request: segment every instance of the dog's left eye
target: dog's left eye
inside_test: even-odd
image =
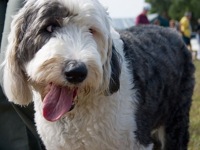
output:
[[[89,31],[92,35],[94,33],[94,29],[90,28]]]
[[[54,31],[56,27],[55,25],[50,25],[46,27],[46,30],[50,33],[54,32]]]

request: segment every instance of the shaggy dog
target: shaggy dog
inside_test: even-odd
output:
[[[4,65],[4,89],[9,101],[22,105],[27,105],[33,101],[35,108],[35,119],[37,130],[47,149],[48,150],[149,150],[153,149],[172,150],[186,150],[189,138],[188,131],[189,113],[194,84],[194,67],[191,60],[191,55],[181,39],[175,31],[165,28],[153,26],[146,26],[134,27],[125,31],[116,32],[112,27],[107,12],[97,0],[28,0],[24,6],[14,18],[9,39]]]

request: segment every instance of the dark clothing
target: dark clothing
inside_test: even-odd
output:
[[[25,107],[16,106],[16,105],[9,103],[5,96],[3,95],[1,87],[0,88],[0,150],[42,150],[42,145],[39,139],[39,136],[35,137],[36,130],[33,134],[23,121],[19,115],[16,111],[16,109],[25,115],[26,119],[32,122],[32,123],[34,127],[33,118],[35,117],[31,116],[34,114],[29,110],[33,110],[33,106],[31,105],[25,108]]]
[[[149,24],[149,21],[146,15],[142,13],[143,14],[138,15],[136,19],[135,25],[144,24]]]
[[[200,23],[197,27],[197,32],[199,32],[200,34]]]
[[[38,135],[35,127],[34,118],[33,113],[34,115],[33,104],[28,105],[30,106],[22,107],[9,103],[5,96],[4,95],[1,86],[0,87],[0,150],[43,150],[44,148],[43,144],[41,144],[41,141]],[[12,20],[11,16],[15,15],[18,10],[23,4],[24,0],[0,0],[0,41],[1,51],[0,63],[2,62],[4,58],[3,54],[5,51],[7,43],[7,38],[8,34],[10,31],[10,24]],[[2,79],[2,72],[0,72],[0,82]]]
[[[183,41],[184,41],[186,45],[191,45],[190,40],[191,39],[187,37],[183,35],[182,34]]]
[[[0,43],[1,45],[1,40],[2,36],[4,23],[5,15],[6,10],[7,0],[0,0]]]
[[[198,24],[197,29],[197,33],[199,37],[200,37],[200,24]],[[200,42],[200,38],[198,40],[198,42]]]

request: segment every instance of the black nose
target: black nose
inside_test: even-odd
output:
[[[85,64],[81,62],[73,61],[69,61],[66,65],[66,67],[64,71],[65,76],[68,82],[73,83],[73,84],[80,83],[86,78],[87,74],[87,69]]]

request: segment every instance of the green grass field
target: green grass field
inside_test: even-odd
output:
[[[200,61],[194,61],[194,62],[196,69],[195,75],[196,83],[194,91],[192,107],[191,106],[190,117],[190,138],[189,149],[187,150],[200,150]]]

